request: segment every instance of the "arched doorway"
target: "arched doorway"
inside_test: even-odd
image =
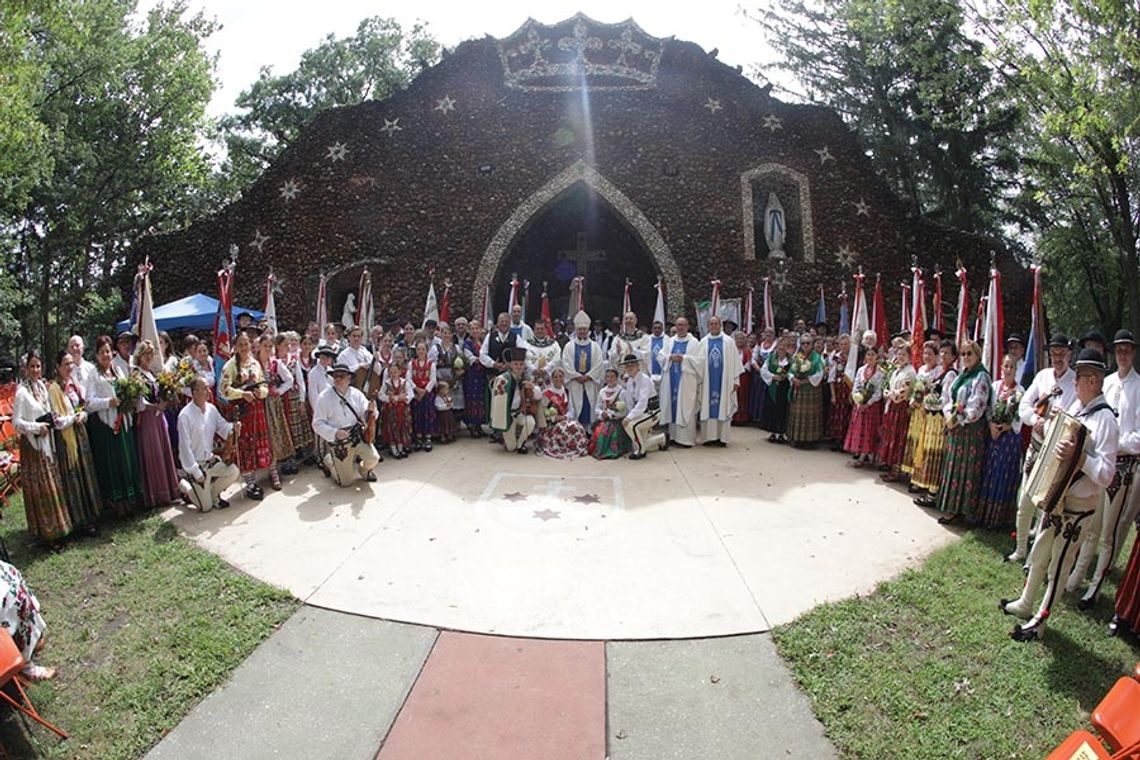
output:
[[[596,303],[600,313],[590,315],[605,319],[620,312],[625,276],[634,281],[630,299],[643,322],[650,320],[655,300],[655,285],[658,274],[665,280],[668,315],[684,313],[685,298],[680,272],[670,250],[660,233],[630,198],[586,163],[580,160],[559,173],[519,205],[492,238],[473,281],[472,304],[482,304],[486,287],[491,284],[494,312],[502,311],[507,302],[512,272],[531,281],[531,301],[528,308],[537,314],[543,279],[548,281],[549,292],[557,304],[568,304],[568,279],[564,283],[554,271],[561,262],[561,277],[569,268],[565,261],[573,261],[574,269],[585,268],[587,304]],[[561,230],[557,239],[524,242],[530,231],[539,228]],[[590,276],[590,263],[596,264],[597,281]],[[590,229],[597,230],[601,237],[590,239]],[[605,266],[598,253],[606,251]],[[558,253],[567,252],[559,262]]]
[[[548,204],[533,217],[508,248],[493,289],[496,311],[508,302],[511,276],[516,273],[521,281],[530,281],[530,299],[526,309],[530,322],[540,313],[542,284],[546,281],[553,318],[571,316],[570,291],[573,278],[580,274],[586,277],[585,308],[592,318],[609,322],[611,317],[620,315],[626,278],[632,282],[631,306],[646,323],[651,319],[655,303],[654,285],[659,274],[646,246],[609,204],[583,183],[576,183]]]

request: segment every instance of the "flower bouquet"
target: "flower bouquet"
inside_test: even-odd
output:
[[[1018,415],[1018,409],[1022,394],[1016,391],[1005,399],[998,398],[994,406],[992,418],[992,423],[1000,425],[1011,425]]]
[[[807,380],[810,376],[812,372],[812,363],[809,356],[798,352],[793,358],[789,365],[790,370],[794,377],[801,380]]]
[[[857,406],[862,406],[864,403],[866,397],[863,391],[853,391],[851,395],[851,399],[853,403]]]
[[[922,403],[925,397],[930,391],[930,386],[927,380],[923,378],[917,378],[912,382],[909,399],[913,403]]]
[[[458,354],[452,363],[453,375],[454,378],[461,378],[467,369],[467,360],[463,354]]]
[[[925,410],[930,412],[941,411],[942,405],[942,400],[940,395],[932,391],[930,391],[923,396],[922,405]]]
[[[558,410],[552,405],[548,405],[545,409],[544,413],[547,420],[552,421],[556,418],[558,414]]]
[[[160,397],[165,401],[169,402],[178,400],[183,389],[188,388],[196,375],[189,359],[183,357],[172,370],[159,372],[157,376]]]
[[[124,377],[116,378],[113,384],[116,397],[119,401],[119,413],[116,418],[113,430],[116,434],[121,430],[125,420],[129,422],[129,416],[134,410],[135,405],[138,399],[146,396],[147,388],[142,379],[133,373]]]

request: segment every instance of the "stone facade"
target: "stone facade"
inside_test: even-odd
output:
[[[957,258],[967,264],[975,294],[982,288],[995,243],[913,219],[875,173],[851,131],[828,109],[783,103],[691,42],[651,38],[632,22],[606,26],[579,15],[549,28],[530,21],[509,38],[467,41],[391,99],[322,112],[242,199],[183,231],[148,240],[138,248],[156,262],[155,295],[160,300],[213,289],[213,274],[234,245],[238,247],[237,302],[258,304],[270,265],[284,286],[276,304],[283,324],[301,324],[313,315],[318,271],[329,273],[329,314],[335,318],[365,266],[372,271],[377,315],[415,316],[423,306],[430,270],[438,288],[449,278],[453,313],[478,314],[486,284],[493,285],[497,302],[511,276],[505,261],[530,224],[571,188],[587,188],[642,244],[630,257],[646,257],[666,283],[670,313],[693,312],[692,301],[709,297],[711,279],[720,278],[724,297],[741,296],[749,282],[756,286],[758,314],[761,279],[773,276],[776,310],[784,318],[813,315],[820,283],[825,287],[831,321],[836,319],[838,290],[858,265],[871,276],[881,271],[891,324],[898,322],[899,281],[908,280],[911,261],[953,272]],[[771,260],[759,223],[770,192],[775,191],[784,205],[789,238],[784,262]],[[1027,279],[1018,264],[998,252],[1009,303],[1028,302]],[[634,282],[641,302],[652,301],[654,282]],[[620,294],[621,282],[591,282],[587,274],[586,292],[604,287]],[[952,274],[946,278],[948,309],[957,297]],[[551,241],[557,248],[573,248],[573,237]],[[531,308],[536,311],[539,286],[533,283]],[[1020,314],[1010,314],[1006,322],[1021,327]]]

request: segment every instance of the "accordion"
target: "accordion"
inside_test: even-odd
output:
[[[1059,511],[1066,492],[1077,475],[1081,456],[1087,444],[1088,430],[1077,418],[1059,410],[1048,422],[1044,432],[1041,450],[1030,470],[1025,490],[1032,504],[1048,514],[1053,514]],[[1063,440],[1071,440],[1075,445],[1068,456],[1062,459],[1056,455],[1056,448]]]

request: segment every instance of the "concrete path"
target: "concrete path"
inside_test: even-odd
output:
[[[752,760],[769,757],[836,757],[804,695],[797,690],[766,634],[688,641],[602,642],[556,641],[467,634],[372,619],[305,606],[253,653],[222,688],[202,702],[146,756],[148,760],[261,760],[265,758],[330,757],[339,760],[647,760],[683,759]]]

